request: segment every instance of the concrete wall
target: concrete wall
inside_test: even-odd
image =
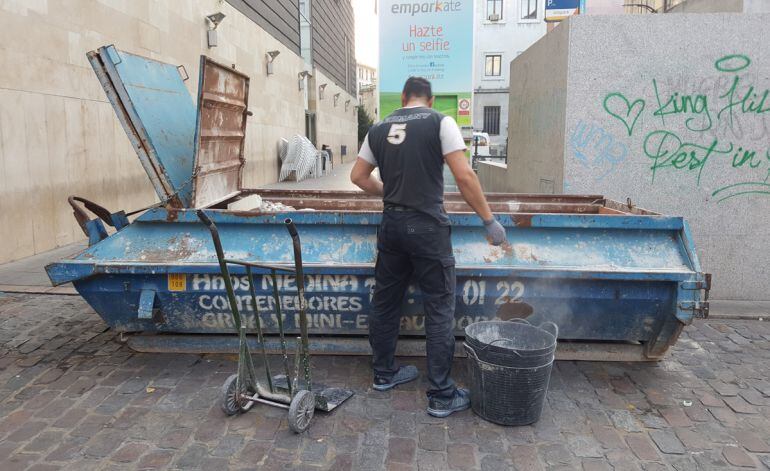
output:
[[[331,147],[335,164],[339,163],[341,158],[345,158],[349,162],[358,149],[357,134],[357,113],[355,107],[358,103],[357,99],[346,93],[343,85],[339,86],[326,77],[320,70],[316,68],[316,74],[313,79],[315,86],[311,86],[314,93],[311,99],[311,108],[317,112],[317,134],[316,144],[319,149],[325,144]],[[324,93],[323,100],[318,100],[318,85],[328,83]],[[346,147],[347,155],[343,157],[341,150],[342,146]],[[354,128],[351,135],[350,123],[356,123]],[[338,93],[340,94],[335,104],[334,95]]]
[[[0,3],[0,145],[0,262],[21,258],[83,238],[65,201],[69,194],[82,195],[112,209],[134,209],[156,201],[156,196],[86,59],[85,52],[107,44],[138,54],[185,66],[191,77],[186,83],[192,95],[196,96],[199,54],[205,54],[236,67],[251,76],[250,110],[254,113],[247,125],[245,187],[275,181],[278,171],[276,144],[278,138],[304,132],[304,95],[297,87],[297,75],[303,68],[303,60],[225,2],[217,0],[186,0],[162,1],[140,0],[7,0]],[[334,128],[331,132],[319,126],[318,133],[335,142],[348,141],[349,150],[356,145],[356,122],[352,111],[344,116],[322,107],[317,121]],[[218,11],[227,15],[219,28],[219,47],[207,49],[205,16]],[[265,75],[264,55],[267,50],[279,50],[274,76]]]
[[[507,167],[505,164],[493,162],[482,162],[484,161],[478,163],[477,174],[480,181],[485,192],[504,192],[508,191]]]
[[[666,214],[683,215],[689,223],[705,270],[714,273],[714,298],[725,299],[769,300],[770,292],[770,172],[770,44],[758,40],[770,20],[767,14],[682,14],[571,18],[566,133],[564,189],[570,193],[599,193],[618,200],[632,199],[636,204]],[[649,38],[655,38],[653,48]]]
[[[564,152],[564,140],[557,138],[564,127],[566,105],[568,42],[570,29],[564,26],[573,20],[568,19],[510,63],[510,88],[507,153],[509,190],[517,192],[550,192],[549,188],[562,188],[563,167],[559,158]]]

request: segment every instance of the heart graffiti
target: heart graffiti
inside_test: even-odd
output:
[[[645,102],[642,98],[631,102],[622,94],[615,92],[607,95],[603,101],[603,105],[606,112],[623,123],[628,131],[628,135],[631,136],[635,125],[638,119],[641,115],[645,107]]]

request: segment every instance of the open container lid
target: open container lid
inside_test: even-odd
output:
[[[177,66],[121,51],[113,46],[106,46],[88,53],[88,58],[144,168],[160,199],[175,208],[202,208],[239,193],[241,186],[249,78],[243,74],[218,64],[202,55],[201,59],[198,106],[197,110],[184,83],[188,76],[182,66]]]

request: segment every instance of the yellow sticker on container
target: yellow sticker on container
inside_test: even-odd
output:
[[[168,291],[185,291],[186,287],[186,275],[182,273],[183,274],[175,273],[168,273]]]

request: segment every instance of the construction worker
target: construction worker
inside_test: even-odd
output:
[[[470,399],[468,389],[457,388],[451,377],[451,369],[455,346],[453,326],[455,303],[455,261],[452,250],[450,221],[443,206],[443,164],[448,165],[465,200],[482,219],[490,244],[499,245],[506,241],[506,231],[492,214],[477,177],[471,168],[465,155],[466,146],[455,120],[432,109],[433,99],[430,82],[423,78],[411,77],[405,83],[401,97],[402,107],[371,128],[364,141],[351,173],[351,181],[367,193],[383,197],[384,208],[378,239],[378,253],[375,270],[376,283],[369,320],[369,339],[373,352],[374,390],[383,391],[418,378],[417,368],[411,365],[399,366],[395,359],[403,298],[413,274],[419,284],[424,303],[428,378],[430,382],[428,413],[439,418],[470,407]],[[378,167],[381,181],[371,173]]]

